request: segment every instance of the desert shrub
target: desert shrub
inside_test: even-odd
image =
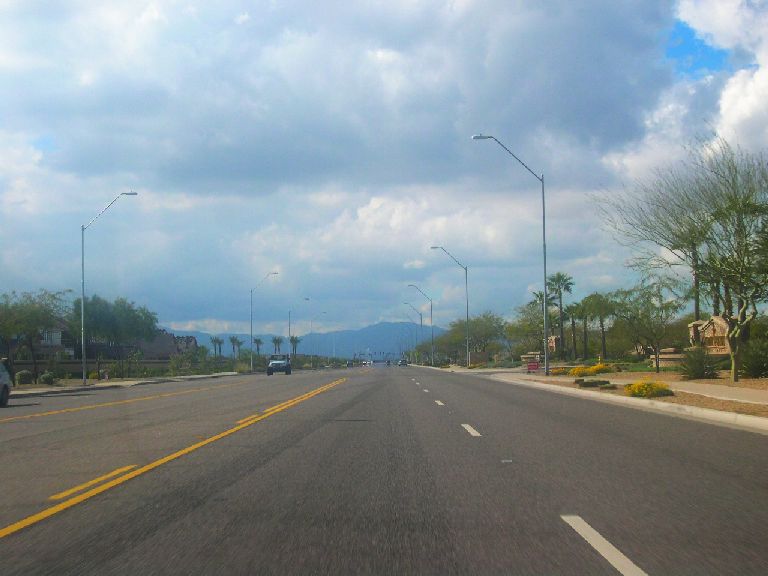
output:
[[[590,374],[589,367],[582,366],[578,366],[573,368],[568,371],[568,375],[576,377],[582,377]]]
[[[601,363],[595,364],[597,365],[592,366],[587,369],[589,375],[593,375],[615,371],[613,367],[607,364]]]
[[[596,388],[609,383],[607,380],[599,380],[593,379],[589,380],[583,379],[578,379],[574,382],[581,388]]]
[[[55,375],[51,372],[45,371],[39,378],[39,383],[46,385],[50,385],[54,384],[55,380]]]
[[[743,352],[741,371],[744,376],[753,378],[768,377],[768,339],[761,338],[750,340]]]
[[[624,385],[625,392],[628,396],[649,398],[674,395],[673,391],[665,384],[657,382],[644,380]]]
[[[618,387],[614,384],[609,382],[605,382],[605,383],[599,385],[599,389],[602,390],[614,390]]]
[[[685,351],[681,367],[681,371],[684,379],[710,379],[718,377],[714,364],[711,358],[702,347],[696,347]]]
[[[31,371],[27,370],[19,370],[15,376],[17,385],[29,384],[33,384],[33,376]]]

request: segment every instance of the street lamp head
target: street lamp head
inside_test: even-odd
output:
[[[429,248],[434,249],[442,249],[442,246],[432,246]]]
[[[492,136],[480,134],[476,134],[471,137],[472,140],[478,140],[491,139],[494,137]]]
[[[125,192],[121,193],[121,195],[130,196],[137,196],[138,194],[137,192],[131,191],[129,192]]]
[[[280,273],[277,271],[272,271],[274,272],[270,272],[269,275],[277,275]]]

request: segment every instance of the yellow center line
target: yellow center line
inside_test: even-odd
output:
[[[113,406],[121,405],[177,396],[211,390],[244,385],[247,383],[236,383],[234,384],[228,384],[167,393],[124,400],[107,402],[57,410],[11,417],[0,419],[0,423],[62,414]]]
[[[0,529],[0,539],[12,534],[70,508],[121,484],[212,443],[229,436],[311,397],[303,394],[295,399],[295,404],[286,405],[267,413],[263,414],[218,434],[196,443],[188,447],[161,458],[71,498],[12,524]],[[314,395],[345,382],[347,378],[341,378],[327,385],[317,389],[310,394]]]
[[[53,495],[49,497],[49,500],[60,500],[83,490],[110,478],[111,478],[136,467],[136,465],[131,465],[119,468],[111,472],[84,483],[62,492]]]
[[[335,381],[297,397],[280,403],[269,408],[265,409],[263,413],[257,413],[246,417],[236,422],[238,425],[249,421],[264,414],[270,413],[280,409],[286,408],[320,393],[331,387],[335,386],[337,381]]]

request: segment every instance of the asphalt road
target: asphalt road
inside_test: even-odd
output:
[[[272,376],[244,376],[15,400],[0,413],[0,568],[2,574],[646,574],[765,574],[768,570],[768,440],[766,436],[524,388],[478,377],[411,367],[379,367]]]

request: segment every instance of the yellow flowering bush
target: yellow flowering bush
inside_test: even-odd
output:
[[[674,392],[664,383],[645,380],[631,383],[624,386],[625,391],[628,396],[649,398],[674,395]]]
[[[556,376],[566,375],[568,373],[568,369],[563,367],[556,367],[558,368],[553,368],[550,370],[550,374]]]
[[[581,377],[591,375],[590,368],[583,366],[578,366],[580,367],[575,367],[569,370],[568,375],[570,376]]]
[[[594,375],[604,373],[613,372],[613,366],[604,363],[600,363],[593,366],[588,369],[590,375]]]

